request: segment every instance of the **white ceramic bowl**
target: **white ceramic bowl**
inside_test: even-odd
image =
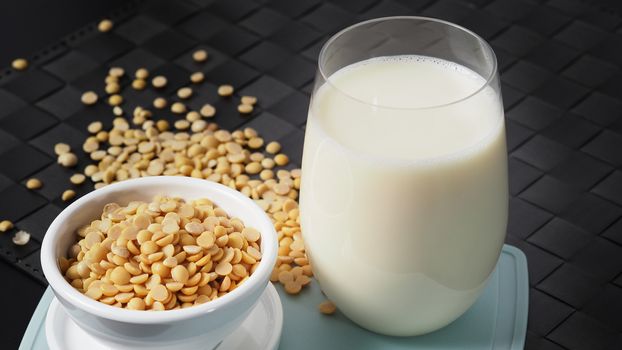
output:
[[[48,229],[41,248],[41,259],[43,271],[56,297],[77,325],[106,345],[115,349],[212,349],[242,323],[265,290],[277,256],[277,237],[272,223],[263,210],[250,199],[235,190],[210,181],[186,177],[174,177],[163,176],[134,179],[110,185],[81,197],[61,212]],[[77,228],[99,217],[105,204],[115,202],[124,205],[133,200],[150,201],[157,193],[187,199],[208,198],[223,209],[231,216],[240,218],[246,224],[261,231],[261,245],[262,259],[258,268],[245,283],[226,295],[213,301],[184,309],[153,312],[119,309],[90,299],[75,289],[63,278],[58,265],[58,258],[67,254],[68,249],[75,241],[75,232]]]

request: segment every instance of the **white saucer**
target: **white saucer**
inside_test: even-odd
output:
[[[283,312],[279,294],[270,282],[258,303],[241,326],[226,338],[216,349],[225,350],[255,349],[260,350],[276,350],[279,345],[283,323]],[[49,307],[45,323],[46,338],[50,350],[111,350],[98,342],[74,323],[55,297]]]

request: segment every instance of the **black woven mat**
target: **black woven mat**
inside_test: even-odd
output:
[[[240,118],[236,112],[220,113],[214,120],[229,130],[248,123],[270,139],[279,139],[295,164],[300,164],[304,123],[318,52],[325,39],[337,30],[358,21],[374,17],[411,14],[437,17],[464,25],[491,41],[500,62],[510,158],[510,217],[507,242],[521,248],[528,256],[531,287],[527,349],[622,349],[622,155],[622,36],[621,32],[622,16],[575,0],[528,1],[524,0],[295,0],[254,1],[246,0],[155,1],[125,9],[111,15],[116,24],[112,33],[97,33],[94,23],[31,58],[32,66],[25,72],[2,71],[0,87],[0,215],[33,234],[30,244],[20,247],[11,243],[12,232],[0,236],[0,255],[43,283],[38,252],[46,227],[65,205],[58,197],[69,186],[70,171],[56,165],[52,145],[63,140],[80,150],[88,122],[110,116],[97,109],[86,109],[80,102],[80,92],[92,88],[101,92],[104,73],[111,65],[120,65],[131,71],[140,65],[168,76],[171,91],[185,82],[190,71],[204,70],[211,87],[224,82],[235,84],[240,94],[258,95],[262,107],[249,119]],[[198,47],[208,49],[211,62],[200,67],[191,61],[190,53]],[[24,180],[32,176],[42,179],[46,185],[36,192],[25,189]],[[133,94],[129,103],[144,103],[154,97],[147,92]],[[91,188],[86,185],[78,191],[81,195]],[[88,163],[82,158],[80,168]]]

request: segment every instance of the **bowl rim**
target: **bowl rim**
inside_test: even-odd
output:
[[[41,261],[43,272],[53,291],[76,307],[91,314],[111,320],[130,323],[153,324],[171,322],[199,317],[238,302],[251,294],[253,290],[261,286],[263,280],[268,280],[277,259],[277,235],[272,222],[261,208],[255,202],[238,191],[218,183],[203,179],[175,176],[156,176],[132,179],[112,184],[90,192],[75,201],[68,206],[57,216],[49,227],[44,237],[41,248]],[[249,211],[253,212],[260,224],[262,259],[259,266],[247,280],[237,288],[223,296],[215,300],[183,309],[149,312],[116,308],[92,299],[81,293],[67,282],[60,271],[55,253],[57,243],[61,234],[60,225],[74,212],[78,210],[91,200],[114,192],[135,190],[135,186],[156,186],[162,188],[161,192],[166,195],[166,188],[194,184],[199,188],[207,189],[212,192],[220,192],[234,199],[238,205]],[[209,193],[205,195],[209,200]]]

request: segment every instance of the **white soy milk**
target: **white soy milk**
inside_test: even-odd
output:
[[[340,310],[361,326],[380,333],[394,335],[418,335],[441,328],[457,318],[475,301],[496,264],[505,236],[508,200],[506,146],[501,99],[481,76],[466,67],[447,61],[421,56],[392,56],[370,59],[336,71],[316,92],[310,107],[305,139],[301,196],[302,230],[314,272],[328,298],[334,301]]]

